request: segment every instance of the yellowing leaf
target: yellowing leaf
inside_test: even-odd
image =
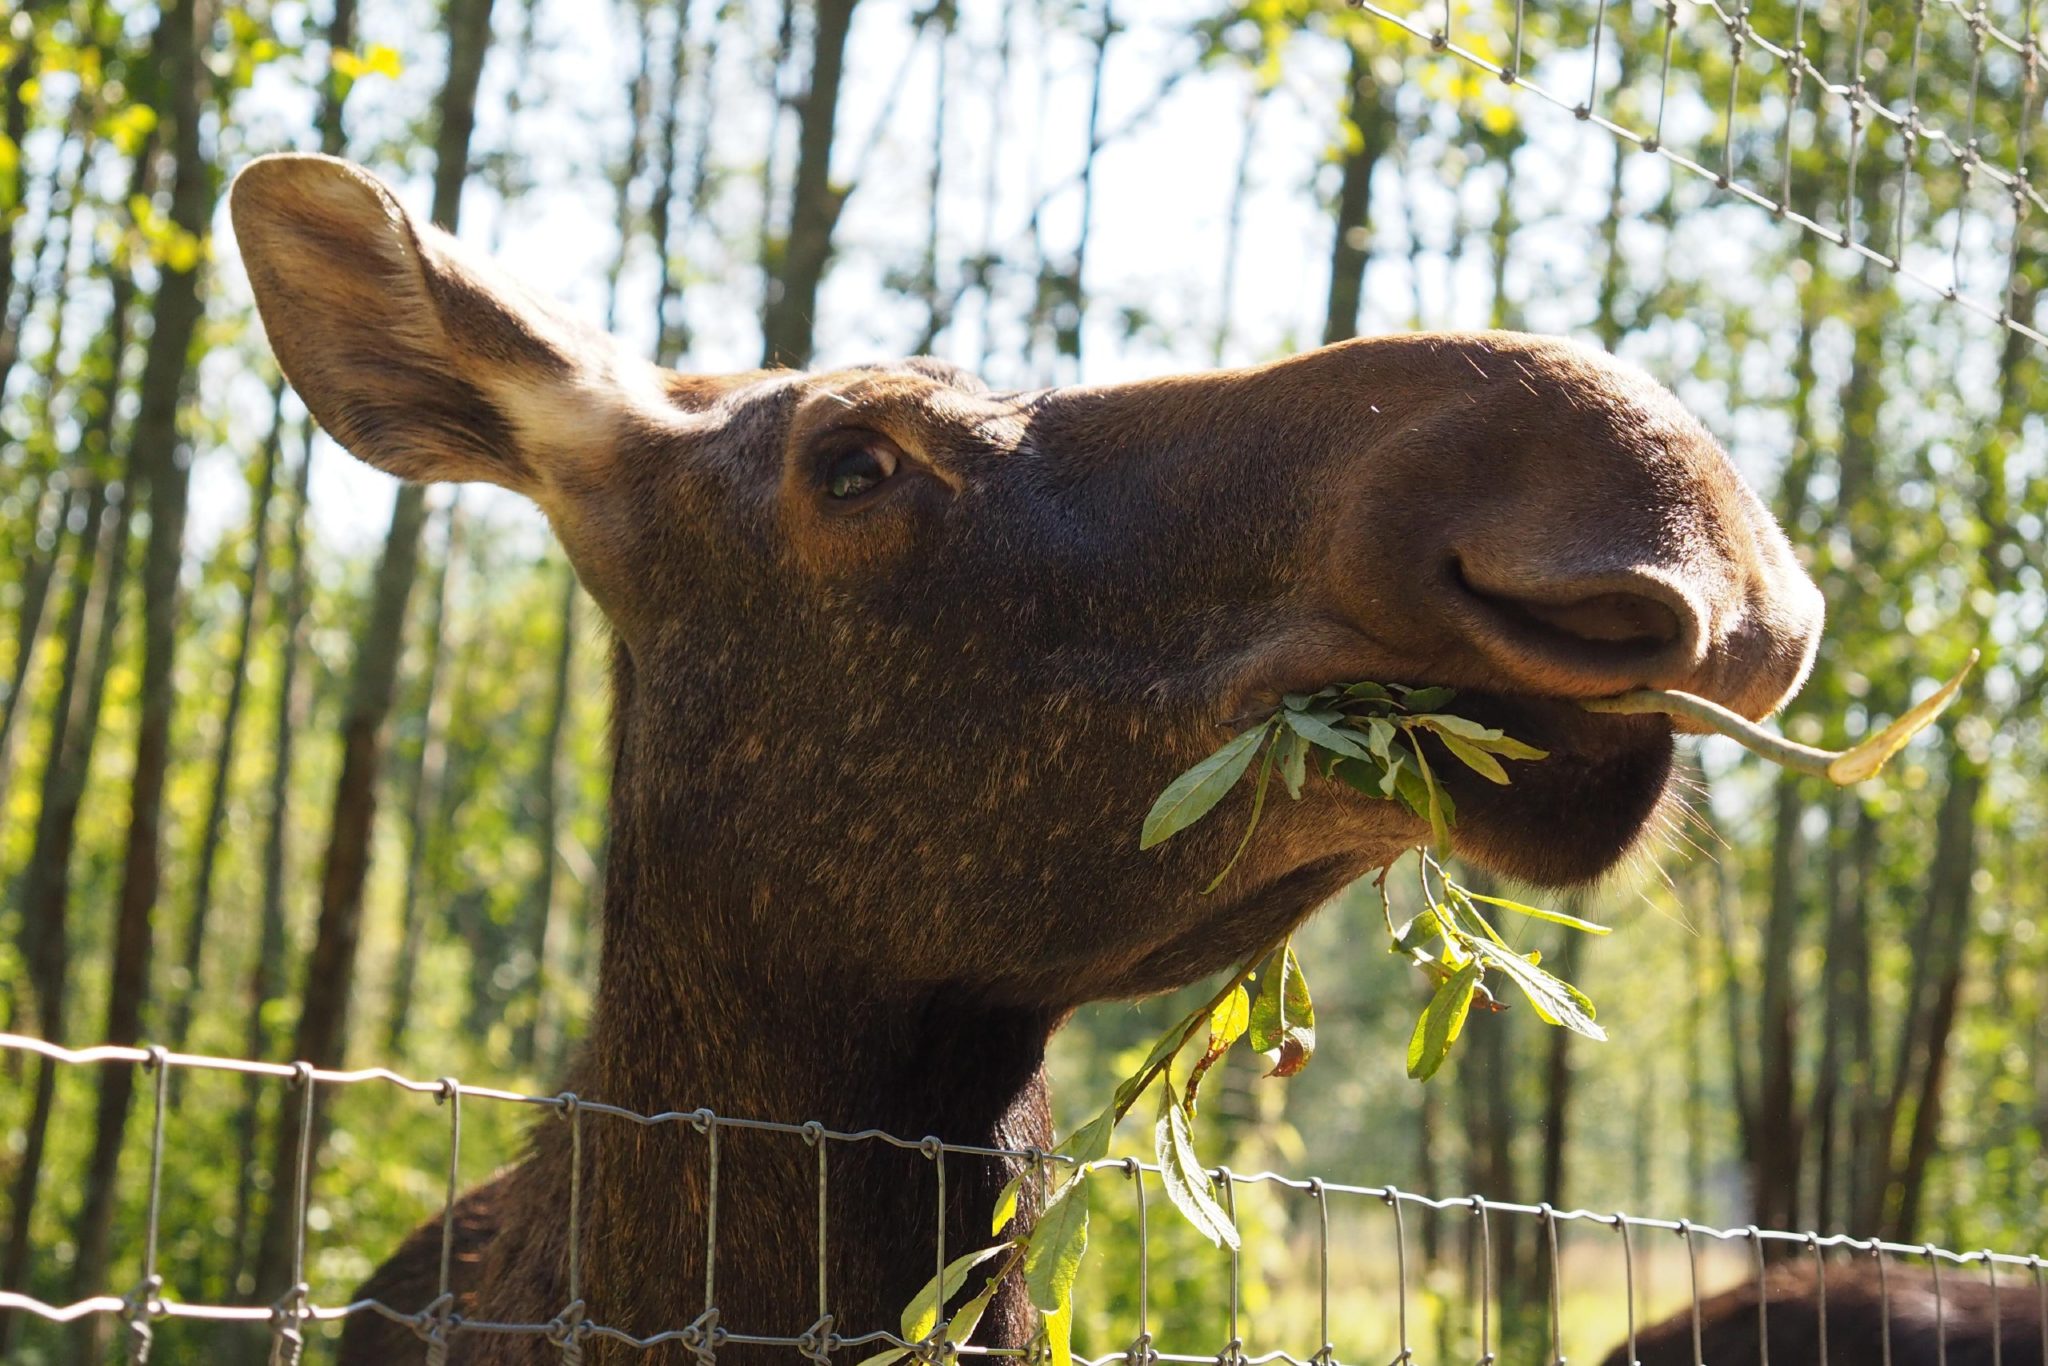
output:
[[[1000,1191],[995,1204],[991,1230],[992,1234],[1000,1234],[1014,1219],[1018,1209],[1022,1183],[1025,1173],[1020,1171]]]
[[[911,1342],[921,1341],[931,1334],[946,1301],[964,1285],[968,1273],[976,1267],[1013,1248],[1013,1243],[1000,1243],[954,1259],[944,1268],[943,1276],[928,1280],[901,1315],[901,1336]]]

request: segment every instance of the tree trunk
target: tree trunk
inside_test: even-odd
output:
[[[461,549],[462,533],[460,494],[449,502],[445,520],[442,557],[432,578],[425,626],[426,656],[422,668],[422,727],[418,759],[408,776],[407,827],[407,864],[401,903],[401,951],[396,964],[385,1037],[387,1053],[399,1057],[408,1027],[418,958],[424,948],[426,917],[421,901],[426,859],[434,824],[428,814],[434,810],[443,783],[450,690],[443,685],[440,666],[446,652],[446,607],[448,580]]]
[[[68,905],[71,861],[79,809],[89,774],[119,615],[127,547],[127,498],[119,491],[96,488],[90,499],[67,612],[65,663],[61,674],[34,841],[20,897],[37,1032],[52,1041],[63,1038],[69,951]],[[54,1093],[56,1063],[39,1059],[34,1102],[12,1187],[7,1242],[0,1260],[0,1287],[25,1290],[33,1218]],[[0,1311],[0,1360],[10,1354],[19,1330],[19,1316]]]
[[[1258,124],[1266,93],[1265,86],[1259,85],[1247,94],[1243,120],[1243,138],[1235,167],[1227,214],[1221,276],[1218,293],[1218,316],[1211,349],[1213,366],[1222,367],[1233,327],[1238,260],[1241,249],[1244,212],[1248,196],[1251,165],[1257,148]]]
[[[925,311],[925,322],[911,353],[918,356],[931,353],[940,334],[950,325],[952,305],[941,293],[939,278],[946,135],[949,125],[948,94],[949,90],[948,55],[957,22],[957,9],[952,0],[938,0],[931,12],[931,21],[940,29],[936,44],[933,119],[931,130],[925,242],[918,282],[919,295]]]
[[[144,648],[130,814],[109,981],[104,1042],[126,1046],[139,1040],[152,951],[153,913],[159,890],[163,791],[169,764],[179,582],[189,487],[189,450],[181,448],[177,422],[188,383],[193,339],[204,308],[200,290],[204,251],[186,269],[163,265],[131,442],[130,468],[148,491],[150,528],[143,563]],[[177,229],[204,243],[213,213],[216,179],[200,148],[199,120],[209,75],[199,53],[205,36],[196,0],[178,0],[159,22],[169,26],[159,46],[170,117],[174,172],[170,217]],[[133,1068],[109,1067],[100,1070],[95,1135],[77,1227],[78,1252],[72,1283],[78,1297],[101,1292],[107,1267],[116,1170],[136,1075]],[[90,1339],[101,1343],[113,1325],[102,1315],[89,1324]]]
[[[1955,739],[1950,739],[1947,788],[1937,818],[1936,846],[1929,876],[1927,914],[1940,928],[1936,985],[1925,1033],[1906,1152],[1898,1168],[1898,1203],[1888,1234],[1896,1240],[1909,1241],[1916,1239],[1922,1199],[1938,1132],[1949,1051],[1964,970],[1974,906],[1973,883],[1978,864],[1978,833],[1975,810],[1984,786],[1983,770]]]
[[[657,364],[672,364],[686,345],[687,329],[681,317],[682,284],[676,266],[673,238],[674,202],[681,165],[682,112],[690,66],[688,6],[677,6],[666,95],[659,130],[659,175],[649,210],[649,234],[658,257],[658,276],[654,305],[655,335],[654,358]],[[704,80],[711,78],[707,67]]]
[[[0,81],[0,109],[0,121],[8,141],[18,152],[12,168],[0,190],[0,215],[4,215],[6,232],[0,239],[0,321],[9,317],[13,297],[15,252],[14,231],[17,222],[25,217],[23,188],[26,181],[26,169],[18,154],[27,133],[30,111],[26,96],[36,63],[36,45],[32,40],[22,42]]]
[[[266,829],[262,854],[262,890],[257,952],[251,964],[246,994],[244,1054],[250,1059],[272,1059],[275,1045],[264,1016],[281,989],[287,940],[285,902],[287,819],[295,737],[302,719],[297,680],[308,592],[304,527],[313,454],[312,427],[307,422],[284,531],[284,586],[272,599],[281,634]],[[240,1294],[254,1288],[241,1283],[247,1257],[260,1107],[265,1084],[261,1078],[246,1076],[235,1125],[237,1137],[236,1198],[231,1237],[229,1282]]]
[[[32,557],[23,574],[21,589],[22,599],[16,622],[16,650],[8,692],[0,701],[0,803],[4,803],[11,784],[14,727],[23,697],[29,686],[33,659],[41,642],[46,610],[68,533],[69,518],[78,504],[79,492],[74,478],[60,494],[46,495],[54,508],[46,551],[32,546]],[[92,547],[81,544],[80,553],[90,557]],[[39,517],[35,540],[43,540]]]
[[[1371,179],[1386,142],[1380,91],[1371,70],[1372,54],[1378,49],[1356,34],[1349,43],[1348,104],[1341,134],[1344,140],[1340,183],[1334,218],[1330,276],[1323,340],[1326,344],[1358,336],[1364,278],[1372,244]]]
[[[1797,1222],[1800,1157],[1803,1147],[1803,1118],[1797,1099],[1798,990],[1794,979],[1796,951],[1807,906],[1798,874],[1806,858],[1801,826],[1806,809],[1798,776],[1783,772],[1776,779],[1770,869],[1770,894],[1760,968],[1762,975],[1758,1020],[1759,1083],[1747,1124],[1754,1219],[1766,1227],[1790,1227]]]
[[[817,294],[832,253],[832,237],[847,191],[831,183],[830,167],[846,45],[856,0],[815,0],[813,58],[808,89],[800,101],[798,159],[792,191],[788,229],[778,265],[771,269],[763,318],[764,364],[807,368],[812,358]]]
[[[554,912],[561,831],[560,768],[562,741],[571,702],[571,675],[577,631],[578,581],[566,563],[561,569],[562,590],[559,608],[560,636],[554,664],[551,707],[533,785],[537,804],[535,837],[539,862],[531,892],[528,949],[532,957],[533,1002],[531,1012],[515,1036],[514,1058],[530,1070],[536,1058],[555,1054],[555,1023],[548,1014],[548,949]]]
[[[1572,1084],[1571,1033],[1554,1028],[1547,1031],[1540,1198],[1558,1208],[1568,1208],[1565,1190]],[[1574,932],[1568,932],[1558,956],[1559,974],[1567,981],[1577,980],[1583,956],[1581,938]]]
[[[287,820],[296,729],[299,723],[298,666],[309,593],[305,551],[305,522],[314,450],[313,429],[309,418],[302,428],[303,441],[285,528],[284,593],[272,596],[281,633],[266,831],[262,856],[262,891],[257,950],[249,969],[245,1015],[245,1058],[271,1058],[274,1044],[264,1015],[282,988],[287,942],[285,895]],[[235,1202],[229,1250],[229,1283],[239,1294],[254,1291],[254,1281],[245,1282],[253,1217],[254,1177],[265,1083],[253,1076],[243,1078],[243,1092],[235,1123],[237,1147]],[[315,123],[323,154],[341,155],[346,149],[345,105],[351,85],[333,58],[354,45],[357,0],[334,0],[325,35],[326,75]]]
[[[259,457],[258,483],[253,496],[248,566],[241,596],[241,608],[235,650],[229,668],[228,688],[215,749],[210,788],[182,962],[182,978],[166,1032],[170,1048],[184,1051],[202,984],[202,965],[214,875],[231,782],[234,753],[264,575],[268,529],[282,439],[284,381],[281,376],[274,382],[268,434]]]
[[[368,868],[383,725],[391,705],[401,650],[405,612],[415,578],[425,512],[424,487],[404,484],[398,492],[356,656],[342,728],[342,759],[331,807],[329,842],[324,862],[314,943],[308,959],[301,1010],[292,1045],[293,1057],[320,1067],[337,1067],[343,1058],[361,928],[362,892]],[[433,219],[452,231],[457,224],[475,117],[476,92],[490,38],[491,0],[452,0],[448,12],[449,66],[440,100]],[[262,1226],[255,1269],[259,1295],[271,1300],[285,1289],[292,1219],[288,1181],[276,1186]],[[300,1133],[300,1107],[286,1104],[279,1108],[272,1172],[287,1171],[302,1143],[318,1145],[319,1119],[310,1135]]]
[[[320,135],[320,150],[327,155],[340,156],[346,148],[344,110],[350,83],[332,59],[335,54],[352,48],[354,42],[357,0],[332,0],[332,8],[325,36],[329,59],[327,64],[321,103],[315,122]]]

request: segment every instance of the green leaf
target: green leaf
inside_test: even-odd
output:
[[[1547,752],[1506,736],[1500,730],[1486,727],[1467,718],[1444,713],[1413,717],[1414,723],[1435,731],[1449,743],[1453,736],[1466,742],[1472,747],[1494,755],[1517,760],[1538,760],[1548,757]]]
[[[1471,900],[1498,907],[1538,920],[1557,924],[1591,934],[1604,936],[1612,932],[1611,928],[1557,911],[1481,894],[1459,887],[1459,893]]]
[[[1475,743],[1493,753],[1505,758],[1528,761],[1540,760],[1548,757],[1549,752],[1504,735],[1494,739]]]
[[[943,1276],[927,1281],[903,1312],[901,1319],[901,1336],[908,1341],[918,1342],[929,1336],[937,1323],[945,1302],[960,1290],[972,1269],[1013,1248],[1014,1243],[1004,1242],[956,1258],[944,1268]]]
[[[1161,794],[1145,818],[1141,833],[1140,849],[1149,849],[1194,823],[1211,810],[1247,770],[1267,729],[1264,724],[1243,732],[1175,779]]]
[[[1383,791],[1384,771],[1375,760],[1368,759],[1364,761],[1340,760],[1333,766],[1330,776],[1369,798],[1382,801],[1388,795]]]
[[[1000,1190],[995,1206],[991,1230],[992,1234],[1000,1234],[1015,1218],[1019,1204],[1022,1181],[1027,1173],[1021,1171]]]
[[[1223,883],[1247,849],[1260,820],[1278,745],[1266,748],[1254,790],[1252,809],[1243,836],[1223,868],[1203,890],[1203,896],[1212,893]]]
[[[1545,1022],[1598,1041],[1605,1041],[1608,1035],[1596,1022],[1592,1003],[1579,991],[1518,953],[1486,940],[1474,939],[1467,944],[1487,966],[1500,968],[1525,995],[1538,1016]]]
[[[1313,1004],[1290,942],[1270,958],[1261,973],[1260,990],[1250,1006],[1247,1032],[1250,1046],[1274,1063],[1272,1075],[1291,1076],[1300,1071],[1313,1054],[1315,1040]]]
[[[1306,761],[1310,748],[1297,731],[1289,728],[1279,731],[1275,744],[1279,752],[1276,761],[1283,783],[1292,799],[1299,800],[1306,778]],[[1292,713],[1284,713],[1290,720],[1294,719]]]
[[[1005,1278],[1003,1271],[991,1275],[983,1289],[957,1311],[949,1322],[946,1333],[947,1340],[956,1346],[967,1345]]]
[[[1412,920],[1395,931],[1390,951],[1398,953],[1412,953],[1430,940],[1445,932],[1443,924],[1436,909],[1432,908],[1421,912]]]
[[[1155,1149],[1166,1193],[1190,1224],[1213,1243],[1237,1249],[1241,1243],[1233,1222],[1212,1194],[1211,1179],[1202,1166],[1194,1148],[1190,1118],[1174,1088],[1162,1079],[1160,1112],[1155,1128]]]
[[[1497,784],[1507,785],[1511,779],[1495,756],[1469,742],[1451,733],[1439,733],[1439,738],[1451,754],[1473,770]]]
[[[1071,1158],[1078,1164],[1083,1165],[1101,1160],[1107,1152],[1115,1126],[1128,1102],[1121,1106],[1113,1102],[1092,1120],[1059,1143],[1054,1150],[1056,1154]],[[1153,1064],[1148,1060],[1147,1069]]]
[[[1391,702],[1393,698],[1391,693],[1382,685],[1370,682],[1358,682],[1350,685],[1343,689],[1343,696],[1350,699],[1381,702]]]
[[[1487,741],[1502,738],[1502,731],[1489,728],[1467,718],[1449,714],[1415,715],[1414,722],[1444,734],[1453,734],[1475,741]]]
[[[1430,769],[1419,738],[1411,736],[1411,750],[1419,771],[1419,778],[1424,790],[1426,815],[1431,827],[1434,844],[1437,849],[1447,852],[1450,846],[1449,829],[1452,820],[1445,795],[1441,793]]]
[[[1460,1033],[1467,1017],[1481,971],[1477,960],[1468,963],[1441,983],[1418,1021],[1409,1043],[1406,1062],[1408,1077],[1425,1082],[1438,1071]]]
[[[891,1348],[862,1359],[856,1366],[886,1366],[909,1355],[911,1349],[899,1348]]]
[[[1432,713],[1455,698],[1455,690],[1444,687],[1426,687],[1406,690],[1401,699],[1402,705],[1412,713]]]
[[[1368,759],[1368,751],[1353,737],[1336,728],[1322,716],[1308,712],[1284,712],[1281,719],[1302,739],[1317,747],[1356,759]]]
[[[1395,725],[1383,717],[1364,718],[1367,731],[1367,744],[1371,753],[1384,763],[1393,763],[1395,758],[1392,751],[1392,745],[1397,733]]]
[[[1044,1210],[1031,1236],[1025,1258],[1026,1287],[1032,1304],[1047,1314],[1071,1310],[1072,1286],[1088,1241],[1090,1187],[1085,1172],[1067,1183]]]

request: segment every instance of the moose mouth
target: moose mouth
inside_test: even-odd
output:
[[[1661,716],[1595,715],[1566,700],[1460,691],[1454,708],[1459,714],[1548,752],[1545,759],[1508,763],[1509,784],[1494,784],[1460,764],[1432,740],[1431,765],[1458,808],[1453,842],[1460,854],[1503,876],[1548,887],[1581,886],[1606,874],[1638,847],[1667,798],[1674,770],[1675,746],[1672,724]]]

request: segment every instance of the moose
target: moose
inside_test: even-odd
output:
[[[614,770],[598,989],[569,1089],[641,1113],[683,1108],[1024,1150],[1052,1144],[1043,1061],[1048,1038],[1083,1003],[1164,992],[1233,966],[1429,834],[1399,806],[1325,783],[1278,811],[1217,893],[1201,893],[1238,834],[1222,819],[1140,852],[1140,818],[1163,783],[1288,694],[1361,679],[1456,687],[1461,711],[1550,751],[1504,788],[1449,772],[1459,855],[1507,877],[1555,887],[1595,880],[1639,848],[1671,798],[1672,722],[1583,712],[1574,702],[1643,685],[1684,689],[1761,719],[1797,691],[1816,651],[1822,604],[1780,529],[1700,422],[1645,374],[1579,345],[1512,334],[1405,335],[1346,342],[1257,367],[1134,383],[1006,392],[926,357],[829,371],[687,375],[658,368],[510,283],[352,164],[287,154],[248,164],[232,188],[232,221],[271,347],[310,412],[353,455],[404,480],[494,482],[538,504],[611,630]],[[585,1319],[641,1338],[689,1324],[704,1308],[707,1138],[686,1124],[645,1127],[589,1116],[580,1127],[580,1287]],[[720,1150],[717,1321],[736,1335],[798,1335],[816,1318],[815,1153],[790,1134],[732,1133]],[[454,1213],[456,1307],[467,1322],[546,1324],[569,1303],[571,1125],[540,1122],[525,1161],[462,1197]],[[834,1149],[826,1274],[839,1333],[889,1327],[932,1271],[932,1163],[869,1143]],[[992,1159],[947,1169],[946,1246],[985,1243],[997,1193],[1027,1162]],[[440,1218],[406,1241],[358,1293],[408,1314],[436,1296]],[[357,1366],[423,1359],[409,1325],[361,1313],[348,1320],[341,1359]],[[457,1330],[449,1360],[473,1366],[554,1361],[562,1349],[539,1335]],[[993,1347],[1027,1343],[1035,1322],[1021,1281],[1002,1285],[976,1336]],[[683,1362],[674,1340],[644,1352],[589,1334],[585,1361]],[[771,1355],[728,1342],[721,1360]]]
[[[1633,1360],[1627,1342],[1614,1347],[1603,1366],[1765,1366],[1820,1366],[1828,1361],[1853,1366],[1886,1362],[1896,1366],[1984,1366],[2041,1362],[2048,1310],[2029,1272],[2005,1268],[2003,1292],[1980,1269],[1951,1266],[1938,1276],[1928,1269],[1896,1266],[1881,1270],[1866,1258],[1820,1270],[1806,1259],[1773,1267],[1762,1276],[1700,1302],[1696,1344],[1694,1313],[1686,1309],[1637,1335]]]

